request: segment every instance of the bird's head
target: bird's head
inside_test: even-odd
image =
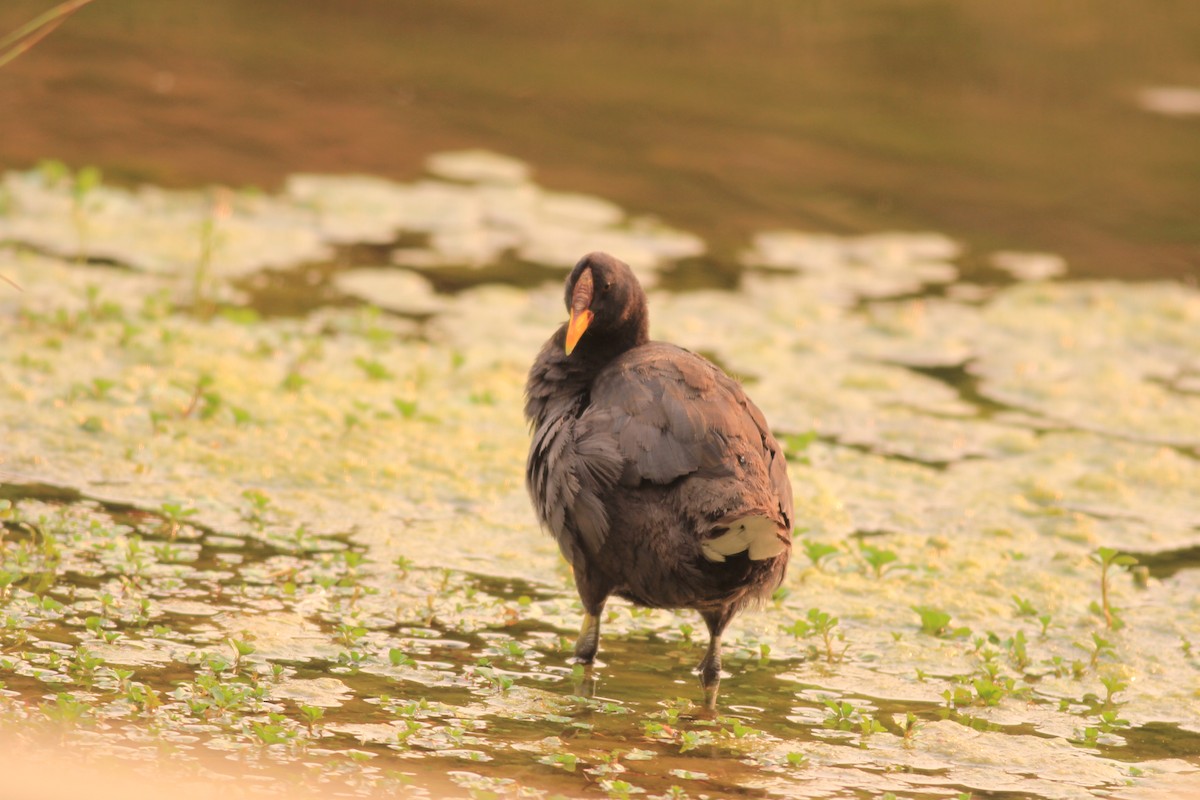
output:
[[[628,265],[606,253],[594,252],[583,257],[575,266],[566,282],[565,300],[570,316],[566,330],[565,351],[569,356],[578,346],[590,350],[621,351],[648,341],[648,313],[645,293]],[[580,343],[586,332],[589,337]]]

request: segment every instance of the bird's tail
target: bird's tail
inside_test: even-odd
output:
[[[701,549],[704,557],[713,562],[724,562],[728,556],[748,552],[749,560],[758,561],[774,558],[788,549],[790,543],[785,532],[778,521],[766,515],[746,515],[736,518],[722,520],[711,529],[709,536],[701,541]]]

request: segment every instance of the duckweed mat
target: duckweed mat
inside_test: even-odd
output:
[[[967,285],[957,278],[963,246],[937,233],[885,232],[863,237],[767,230],[746,245],[736,290],[651,291],[652,334],[706,354],[741,379],[787,445],[799,521],[788,579],[765,609],[739,617],[729,631],[720,711],[705,715],[692,669],[704,653],[703,627],[695,616],[614,605],[606,612],[600,666],[590,672],[566,664],[580,612],[566,567],[533,518],[522,483],[527,436],[519,408],[527,364],[563,316],[560,279],[583,251],[607,248],[662,286],[703,286],[705,242],[597,198],[544,191],[521,162],[473,151],[435,156],[426,180],[404,185],[367,177],[297,176],[282,194],[119,189],[56,165],[4,176],[0,190],[0,420],[0,731],[53,735],[76,751],[213,771],[215,753],[233,774],[269,774],[264,793],[311,786],[342,794],[485,797],[1138,797],[1200,778],[1200,292],[1185,284],[1072,281],[1052,254],[992,254],[994,281]],[[310,298],[287,314],[270,300],[285,288]]]

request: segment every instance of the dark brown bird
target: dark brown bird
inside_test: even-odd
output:
[[[628,265],[605,253],[591,253],[577,262],[566,283],[565,300],[570,317],[543,346],[527,377],[525,414],[533,431],[526,472],[527,485],[541,523],[551,531],[570,566],[586,613],[573,657],[577,663],[591,664],[599,645],[599,618],[608,597],[615,594],[644,607],[697,609],[708,627],[711,642],[698,668],[708,707],[714,707],[721,673],[720,636],[731,618],[748,603],[768,596],[783,580],[790,549],[793,501],[783,453],[762,415],[737,383],[705,358],[673,345],[649,340],[646,296]]]

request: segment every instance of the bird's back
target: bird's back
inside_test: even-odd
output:
[[[625,352],[597,373],[573,418],[540,426],[546,432],[552,427],[559,433],[541,445],[555,462],[546,478],[557,497],[568,500],[563,516],[548,523],[565,552],[602,565],[623,588],[617,591],[644,605],[700,607],[705,595],[723,602],[733,593],[781,576],[793,514],[791,488],[782,451],[761,414],[739,385],[708,360],[673,345],[651,342]],[[753,579],[769,564],[779,576]],[[534,450],[539,447],[539,431],[535,431]]]

